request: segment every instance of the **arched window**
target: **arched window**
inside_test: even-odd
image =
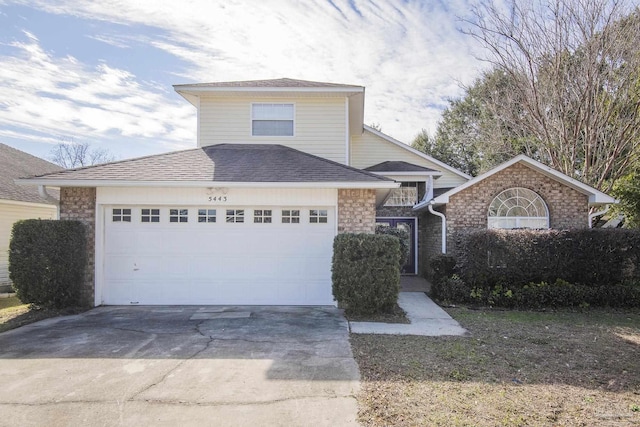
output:
[[[538,194],[529,189],[517,187],[508,189],[503,191],[494,198],[489,207],[488,214],[488,228],[499,228],[503,229],[524,228],[549,228],[549,213],[546,204]]]

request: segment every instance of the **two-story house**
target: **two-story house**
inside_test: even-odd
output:
[[[22,182],[60,188],[60,218],[85,221],[90,230],[90,261],[85,296],[95,304],[275,304],[322,305],[334,303],[331,291],[332,242],[336,234],[346,232],[374,232],[376,224],[405,228],[411,235],[412,254],[404,269],[404,274],[424,274],[430,256],[447,250],[447,237],[462,227],[587,227],[589,206],[612,204],[614,199],[522,155],[479,177],[471,177],[364,124],[364,87],[286,79],[179,85],[174,89],[197,108],[197,148],[39,176]]]

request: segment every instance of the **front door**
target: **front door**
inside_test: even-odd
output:
[[[376,223],[379,225],[394,227],[405,230],[409,235],[409,254],[407,262],[404,265],[401,272],[403,274],[416,274],[416,240],[415,236],[416,224],[416,218],[376,218]]]

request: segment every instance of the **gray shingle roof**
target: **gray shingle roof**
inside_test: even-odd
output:
[[[38,190],[37,186],[30,186],[16,185],[13,180],[28,176],[64,170],[61,167],[42,159],[0,143],[0,199],[25,202],[51,204],[39,196]],[[54,191],[49,191],[50,194],[57,199],[59,195]]]
[[[386,161],[367,168],[364,170],[371,172],[440,172],[436,170],[402,161]]]
[[[359,88],[362,86],[354,85],[341,84],[322,82],[318,82],[285,78],[278,79],[262,80],[241,81],[188,84],[174,85],[174,87],[178,89],[187,86],[201,87],[222,88],[263,88],[267,87],[278,88],[351,88],[355,87]]]
[[[391,180],[364,171],[280,145],[262,144],[220,144],[206,147],[139,158],[48,174],[40,177],[47,180],[93,180],[126,181],[152,181],[223,182],[365,182],[378,183]]]

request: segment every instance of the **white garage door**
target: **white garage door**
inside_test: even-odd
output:
[[[271,207],[267,206],[243,207],[153,206],[106,206],[104,214],[104,249],[103,304],[196,304],[321,305],[334,304],[331,292],[331,262],[333,238],[335,234],[335,210],[331,207]]]

